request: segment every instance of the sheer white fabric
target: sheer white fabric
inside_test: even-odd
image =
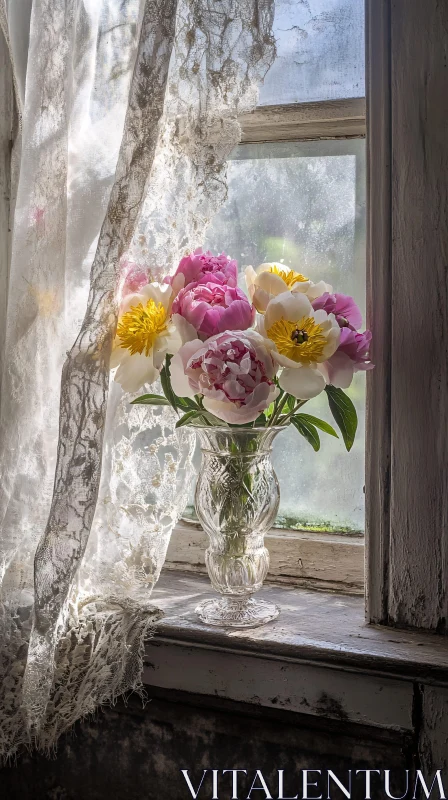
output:
[[[48,749],[75,720],[128,689],[138,687],[144,638],[159,615],[149,598],[162,566],[172,528],[185,503],[193,475],[191,434],[175,434],[171,411],[129,407],[129,398],[112,384],[109,400],[109,356],[116,323],[121,264],[124,258],[149,266],[154,279],[169,272],[184,252],[201,244],[208,221],[225,198],[225,159],[241,135],[236,117],[255,105],[258,85],[273,59],[271,0],[83,0],[32,0],[27,59],[23,57],[26,19],[0,0],[0,15],[13,59],[22,120],[20,167],[14,222],[1,405],[1,455],[0,758],[11,757],[24,742]]]

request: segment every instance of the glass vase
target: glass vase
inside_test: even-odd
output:
[[[209,427],[195,429],[200,440],[202,459],[195,494],[195,504],[197,516],[209,538],[209,546],[205,553],[205,563],[213,587],[222,597],[205,600],[196,609],[201,621],[210,625],[239,628],[260,626],[276,618],[280,612],[276,605],[253,597],[261,588],[269,568],[269,553],[264,544],[264,536],[273,524],[278,510],[280,495],[278,482],[271,460],[272,442],[282,427],[250,428]]]

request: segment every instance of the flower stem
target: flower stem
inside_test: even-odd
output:
[[[309,401],[306,400],[300,400],[296,405],[294,409],[280,420],[279,419],[279,423],[283,425],[286,424],[305,403]]]
[[[276,422],[280,415],[288,399],[288,395],[286,392],[285,394],[281,400],[276,410],[273,414],[271,418],[269,423],[269,427],[274,425],[275,421]]]

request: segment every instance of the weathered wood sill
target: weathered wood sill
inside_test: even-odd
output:
[[[147,644],[144,681],[148,686],[222,698],[378,727],[409,731],[414,729],[416,703],[421,707],[430,692],[448,697],[448,640],[439,636],[398,631],[365,624],[363,599],[272,585],[266,586],[261,594],[280,605],[282,612],[278,620],[260,628],[238,631],[214,629],[199,623],[194,611],[199,600],[211,594],[208,579],[175,572],[163,574],[152,599],[165,613],[154,639]]]

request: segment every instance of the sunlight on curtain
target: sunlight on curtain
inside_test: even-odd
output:
[[[207,223],[226,197],[226,159],[241,134],[236,115],[246,113],[257,103],[257,86],[273,59],[271,0],[223,0],[219,17],[205,0],[34,0],[31,13],[18,190],[14,223],[1,414],[1,482],[0,709],[0,757],[9,757],[25,742],[48,750],[75,720],[139,682],[144,635],[159,614],[148,602],[163,561],[169,536],[191,476],[191,446],[174,438],[170,411],[129,410],[128,399],[115,386],[108,405],[109,358],[117,311],[117,298],[122,260],[145,261],[155,277],[168,273],[185,249],[201,245]],[[9,4],[0,0],[1,17],[13,56],[15,31],[23,30],[9,12]],[[17,85],[21,66],[15,64]]]

